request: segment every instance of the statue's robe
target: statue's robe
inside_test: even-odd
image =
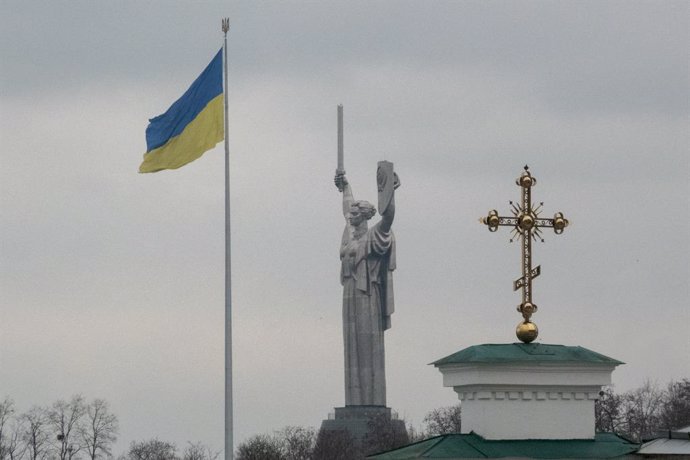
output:
[[[394,310],[392,272],[395,268],[395,239],[392,231],[383,232],[379,223],[358,239],[353,239],[351,227],[346,226],[341,247],[341,282],[343,286],[343,325],[345,364],[345,402],[346,406],[357,405],[386,406],[384,344],[384,331],[390,327],[390,317]]]

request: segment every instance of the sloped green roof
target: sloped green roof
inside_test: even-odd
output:
[[[554,345],[537,343],[513,343],[509,344],[487,344],[471,346],[431,363],[436,366],[447,364],[466,363],[516,363],[539,362],[587,363],[598,364],[619,365],[624,363],[579,346]]]
[[[562,459],[566,458],[589,459],[606,459],[618,457],[638,451],[639,446],[611,433],[597,433],[594,440],[502,440],[496,441],[486,440],[473,432],[469,434],[450,434],[435,437],[394,450],[370,456],[368,458],[383,460],[446,459],[468,459],[500,458],[509,457],[543,459]]]

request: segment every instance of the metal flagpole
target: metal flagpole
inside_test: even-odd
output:
[[[225,439],[224,456],[225,460],[233,460],[234,455],[233,434],[232,363],[232,338],[231,263],[230,212],[229,156],[228,123],[228,82],[227,33],[229,29],[229,18],[223,18],[222,23],[222,29],[224,36],[223,54],[224,58],[224,113],[225,131],[224,135],[225,157]]]

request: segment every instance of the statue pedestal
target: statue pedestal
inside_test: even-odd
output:
[[[361,444],[365,439],[366,435],[370,432],[372,424],[390,424],[393,431],[398,435],[407,439],[407,434],[404,421],[394,418],[391,408],[383,406],[347,406],[345,407],[336,407],[334,416],[322,421],[321,427],[321,431],[346,431],[356,440]]]
[[[453,387],[462,402],[462,434],[473,432],[487,440],[572,439],[595,439],[594,404],[603,386],[611,383],[611,373],[621,362],[580,347],[557,345],[513,343],[480,345],[467,348],[433,363],[442,372],[444,386]]]

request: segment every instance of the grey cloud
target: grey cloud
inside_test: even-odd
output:
[[[278,2],[242,2],[231,7],[232,23],[229,39],[232,78],[241,82],[260,74],[307,75],[334,78],[353,64],[364,67],[411,66],[416,70],[450,69],[460,74],[475,71],[538,88],[532,97],[559,112],[658,112],[678,116],[688,111],[686,49],[688,38],[688,4],[683,2],[610,2],[433,2],[422,7],[415,2],[282,3]],[[85,2],[52,2],[39,11],[30,3],[15,3],[3,16],[2,55],[14,62],[4,73],[3,84],[7,92],[21,92],[23,88],[79,85],[93,78],[111,80],[157,79],[184,71],[177,64],[197,55],[212,54],[207,44],[215,42],[220,46],[220,32],[194,4],[179,4],[173,11],[167,2],[122,2],[101,3]],[[45,48],[40,60],[35,57],[40,48]],[[182,14],[186,20],[181,23],[175,14]]]

